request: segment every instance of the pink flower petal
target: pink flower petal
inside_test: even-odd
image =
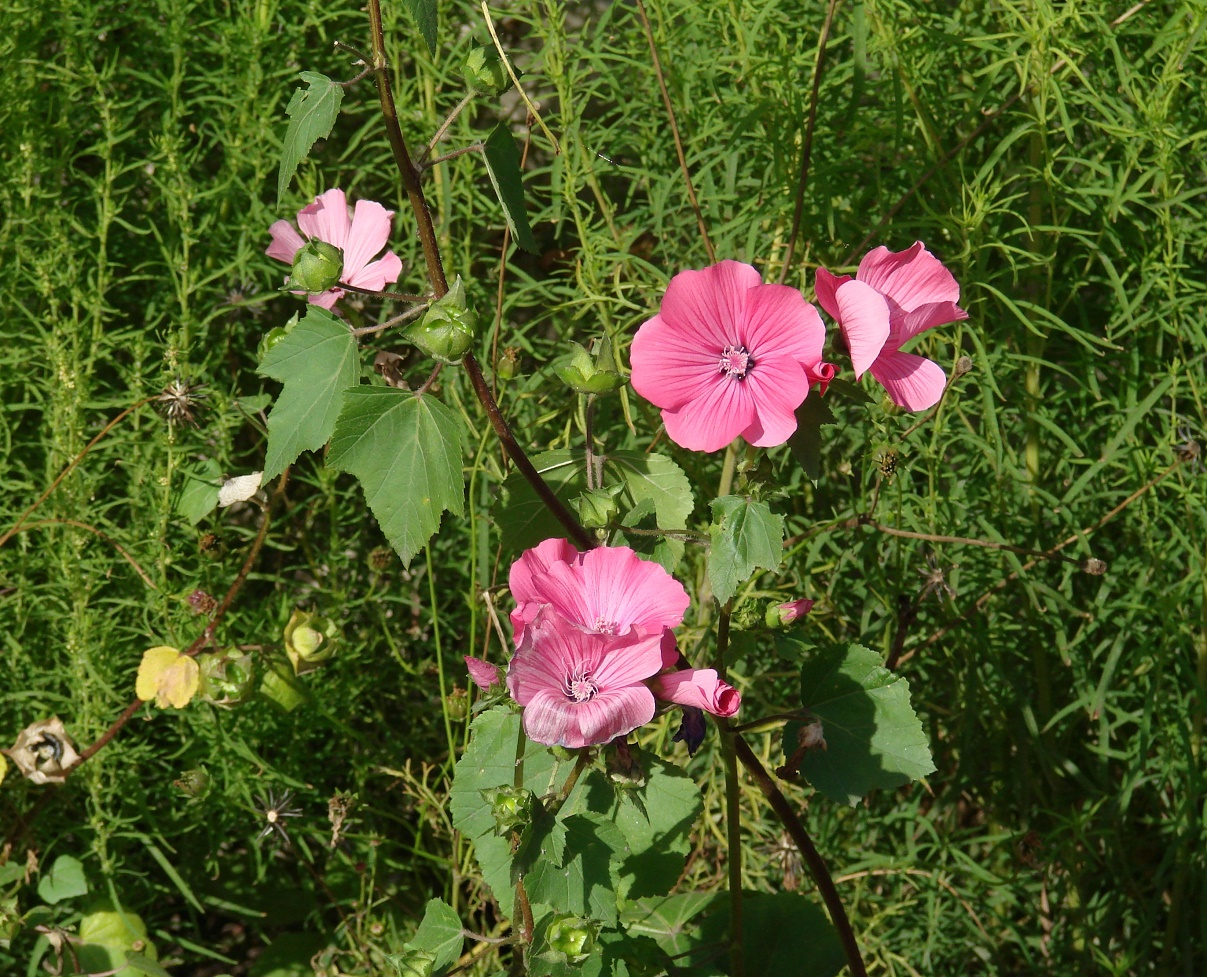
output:
[[[398,280],[402,271],[402,261],[393,251],[385,253],[380,259],[369,263],[351,275],[347,271],[347,264],[341,279],[344,283],[376,291],[384,290],[385,286]]]
[[[270,225],[269,232],[272,238],[272,242],[265,252],[268,256],[292,265],[296,253],[306,242],[289,221],[279,220]]]
[[[838,320],[839,312],[836,295],[837,289],[846,282],[853,280],[850,275],[836,276],[820,266],[815,273],[815,293],[818,302],[830,317]]]
[[[819,395],[824,395],[829,384],[837,374],[838,370],[834,364],[822,361],[815,366],[806,370],[811,386],[817,386]]]
[[[868,370],[879,355],[890,333],[890,313],[889,306],[883,295],[867,284],[857,280],[849,280],[837,289],[836,295],[839,311],[838,317],[843,336],[846,341],[857,380]]]
[[[663,409],[662,416],[669,437],[676,443],[691,450],[710,452],[726,447],[733,439],[754,424],[757,418],[756,407],[745,385],[718,373],[715,377],[711,377],[698,398],[673,411]]]
[[[896,351],[889,351],[882,354],[871,367],[872,376],[884,386],[894,403],[910,411],[925,411],[939,401],[946,385],[946,374],[935,362],[918,355]]]
[[[959,299],[959,286],[948,269],[919,241],[902,252],[891,252],[884,246],[878,247],[864,256],[859,266],[856,278],[889,297],[908,312],[922,305],[941,302],[957,303]]]
[[[309,295],[308,299],[309,303],[316,305],[329,310],[346,294],[344,290],[340,289],[332,289],[321,293]]]
[[[702,270],[684,270],[673,277],[662,300],[660,315],[675,330],[689,330],[720,348],[734,341],[744,314],[746,290],[761,285],[761,276],[751,265],[731,260],[725,260]]]
[[[578,719],[583,746],[606,743],[619,736],[625,735],[650,721],[653,717],[656,707],[654,696],[644,685],[634,685],[600,694],[593,699],[581,704]]]
[[[470,678],[480,688],[487,691],[501,682],[500,671],[498,667],[474,656],[464,656]]]
[[[686,669],[657,675],[651,682],[654,694],[659,698],[684,706],[699,708],[722,717],[731,717],[737,713],[741,704],[740,694],[733,688],[719,679],[715,669]]]
[[[554,563],[566,563],[577,560],[581,554],[565,539],[547,539],[536,547],[525,551],[511,566],[509,576],[509,589],[518,606],[510,615],[513,631],[513,640],[518,646],[523,629],[534,620],[541,605],[547,603],[534,582],[534,577],[546,573]]]
[[[660,408],[675,410],[699,396],[701,385],[713,379],[718,372],[718,361],[724,346],[701,338],[694,330],[672,327],[662,316],[654,316],[642,325],[634,337],[630,353],[632,366],[631,383],[639,395]]]
[[[933,327],[965,319],[969,314],[953,302],[946,301],[919,306],[912,311],[895,317],[892,326],[892,333],[888,345],[894,348],[898,348],[922,332]]]
[[[393,213],[376,201],[362,200],[357,201],[344,248],[344,280],[351,282],[351,276],[366,266],[385,246],[389,237]]]
[[[668,628],[663,633],[661,641],[662,667],[664,669],[672,668],[676,666],[681,656],[674,633]]]
[[[297,221],[299,229],[308,238],[321,240],[342,249],[346,247],[351,226],[347,210],[346,198],[342,190],[335,188],[327,191],[319,196],[315,201],[298,212]]]
[[[825,338],[825,327],[817,310],[795,289],[775,284],[767,284],[748,291],[744,321],[739,330],[739,339],[749,350],[755,361],[754,375],[765,360],[791,359],[799,364],[821,361]]]
[[[662,667],[661,633],[649,634],[636,630],[622,638],[599,635],[583,635],[589,643],[600,650],[592,675],[602,690],[639,684],[657,673]]]

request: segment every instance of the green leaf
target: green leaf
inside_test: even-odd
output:
[[[846,649],[832,648],[808,660],[801,669],[801,703],[821,722],[825,748],[814,747],[803,752],[798,769],[821,794],[853,805],[875,787],[894,788],[935,771],[926,734],[911,705],[907,679],[884,668],[879,655],[857,644]],[[800,749],[798,734],[806,724],[790,722],[784,732],[785,754],[790,758]]]
[[[503,121],[498,124],[483,144],[484,157],[491,182],[502,207],[507,224],[516,243],[525,250],[535,254],[538,250],[525,211],[520,154],[507,122]]]
[[[461,460],[465,449],[462,424],[457,416],[430,394],[421,396],[397,389],[362,386],[347,390],[332,440],[328,463],[332,469],[350,472],[360,481],[368,503],[388,540],[406,565],[439,528],[444,509],[459,515],[463,512],[464,483]]]
[[[556,908],[560,912],[568,912],[602,921],[610,925],[616,924],[616,887],[613,869],[614,855],[626,848],[625,837],[606,815],[588,812],[558,815],[566,831],[565,851],[560,867],[550,858],[537,858],[525,875],[525,887],[531,902]]]
[[[743,956],[745,973],[781,977],[833,977],[845,966],[845,956],[837,934],[821,908],[800,894],[787,892],[773,894],[745,892],[742,899],[743,929]],[[709,954],[715,953],[715,944],[728,940],[729,912],[727,903],[718,902],[718,906],[700,927],[701,962]]]
[[[407,0],[407,5],[411,14],[420,30],[431,53],[435,54],[437,34],[437,25],[438,15],[437,0]]]
[[[150,966],[158,967],[156,949],[147,939],[146,925],[140,917],[130,912],[116,910],[107,902],[103,907],[84,916],[80,923],[79,931],[80,943],[77,948],[78,959],[81,971],[85,973],[116,971],[125,977],[141,973],[149,973],[161,977],[160,971],[140,969],[140,963],[145,962]]]
[[[666,530],[684,529],[694,508],[694,503],[690,480],[678,465],[665,456],[637,451],[619,451],[606,455],[605,472],[623,481],[635,508],[646,502],[654,507],[658,528]]]
[[[49,871],[42,873],[37,886],[38,895],[45,903],[56,904],[63,900],[84,895],[89,891],[82,863],[73,857],[66,855],[59,855],[55,860]]]
[[[337,118],[343,95],[343,88],[321,73],[306,71],[301,73],[301,78],[308,85],[306,89],[299,88],[294,91],[286,110],[290,120],[285,134],[278,176],[278,201],[284,196],[301,160],[306,157],[316,141],[329,135]]]
[[[711,508],[715,522],[711,530],[711,545],[707,562],[708,574],[716,599],[723,604],[735,595],[739,586],[751,577],[758,567],[773,571],[780,565],[783,555],[784,522],[781,516],[773,514],[767,504],[736,496],[728,496],[712,501]]]
[[[462,922],[457,913],[440,899],[432,899],[427,904],[423,919],[413,939],[406,944],[406,949],[425,951],[434,955],[433,972],[438,972],[457,960],[461,953],[464,941]]]
[[[626,857],[620,867],[618,893],[625,900],[660,895],[670,891],[681,876],[690,847],[689,832],[702,810],[701,794],[693,778],[680,768],[643,751],[640,762],[647,771],[645,781],[639,787],[617,791],[617,803],[610,816],[624,837],[627,848]]]
[[[453,825],[474,843],[475,854],[484,877],[505,915],[512,916],[515,885],[511,877],[512,856],[510,840],[496,835],[490,807],[480,793],[484,789],[513,784],[521,721],[519,714],[501,706],[481,713],[472,723],[470,744],[456,766],[450,797]],[[523,757],[524,786],[541,796],[560,785],[568,775],[573,764],[560,762],[541,744],[526,741]]]
[[[676,956],[687,953],[698,941],[695,935],[695,926],[690,925],[692,920],[721,901],[725,901],[725,895],[714,892],[689,892],[654,898],[639,899],[623,913],[621,919],[628,933],[652,938],[669,954]]]
[[[825,400],[813,391],[796,410],[797,429],[787,442],[793,456],[809,478],[815,482],[821,478],[821,427],[836,424],[836,419]]]
[[[222,471],[216,459],[207,459],[202,465],[192,468],[182,468],[180,474],[183,480],[183,484],[175,503],[175,511],[195,526],[217,507],[222,479]]]
[[[130,970],[153,977],[172,977],[169,973],[155,961],[141,954],[128,949],[124,954]]]
[[[359,381],[360,363],[355,340],[347,325],[319,307],[310,306],[304,318],[266,354],[258,369],[260,373],[282,382],[284,387],[268,418],[268,447],[263,478],[264,483],[277,476],[305,450],[318,450],[332,435],[347,389]]]

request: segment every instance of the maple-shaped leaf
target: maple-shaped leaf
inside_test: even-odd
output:
[[[465,448],[463,428],[459,417],[430,394],[420,395],[392,388],[361,386],[347,390],[331,442],[328,464],[333,469],[349,472],[360,481],[368,503],[391,545],[406,565],[438,529],[444,509],[459,515],[463,512],[464,483],[462,461]]]
[[[331,436],[342,406],[345,391],[360,379],[360,365],[356,342],[347,325],[327,311],[311,305],[306,314],[264,357],[259,368],[260,373],[282,382],[284,387],[268,418],[268,448],[262,477],[265,482],[278,475],[304,451],[320,449]]]

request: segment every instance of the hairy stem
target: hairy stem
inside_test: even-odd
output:
[[[740,787],[733,737],[726,719],[718,717],[716,721],[720,734],[725,776],[727,867],[730,913],[730,974],[734,977],[745,977],[744,957],[742,857],[743,845],[741,828]],[[730,625],[730,606],[728,602],[720,611],[717,626],[717,644],[714,666],[719,676],[724,678],[726,674],[725,658],[728,646]]]

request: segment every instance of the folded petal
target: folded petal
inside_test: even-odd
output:
[[[501,681],[499,668],[496,666],[476,657],[468,655],[464,657],[470,678],[477,686],[484,690],[488,690]]]
[[[890,351],[882,354],[870,368],[873,377],[884,386],[894,403],[910,411],[923,411],[938,402],[946,385],[946,374],[936,363],[922,356],[896,351]]]
[[[336,188],[321,194],[315,201],[298,212],[297,218],[299,230],[308,238],[321,240],[344,250],[346,246],[351,225],[347,210],[346,198],[342,190]]]
[[[714,669],[686,669],[657,675],[650,683],[656,697],[685,706],[699,708],[722,717],[731,717],[740,709],[741,699],[737,690],[720,680]]]
[[[881,294],[863,281],[849,280],[837,289],[838,318],[843,336],[847,344],[857,381],[866,372],[879,355],[890,335],[890,315],[889,304]]]
[[[863,257],[858,269],[857,278],[890,297],[907,312],[926,304],[945,302],[956,303],[959,299],[959,286],[952,275],[937,258],[919,241],[902,252],[891,252],[884,246],[878,247]]]
[[[344,247],[344,266],[345,276],[353,274],[369,263],[385,246],[389,237],[393,213],[376,201],[358,199]]]
[[[305,241],[290,222],[283,220],[279,220],[270,225],[269,232],[272,238],[272,242],[265,252],[269,257],[286,262],[291,265],[297,251],[304,245]]]
[[[653,694],[643,685],[635,685],[601,693],[589,701],[578,704],[577,717],[583,746],[606,743],[618,736],[622,736],[647,723],[653,718],[656,706]]]
[[[807,374],[811,387],[816,385],[819,394],[824,395],[829,384],[837,374],[838,370],[834,364],[822,361],[807,370]]]
[[[683,271],[673,277],[662,300],[660,314],[674,329],[689,330],[720,348],[733,341],[744,314],[747,291],[761,284],[761,276],[751,265],[731,260],[724,260],[705,269]]]
[[[547,539],[536,547],[526,550],[511,566],[509,576],[509,589],[518,606],[510,615],[513,631],[513,640],[518,646],[523,629],[534,620],[540,607],[546,602],[534,583],[534,576],[546,573],[553,564],[575,561],[582,555],[565,539]]]
[[[818,302],[831,318],[838,319],[839,315],[836,293],[839,286],[852,279],[850,275],[836,276],[820,266],[815,273],[815,293]]]
[[[889,345],[898,348],[917,335],[926,330],[941,325],[968,318],[968,313],[953,302],[945,301],[922,305],[909,312],[893,318],[893,333]]]

